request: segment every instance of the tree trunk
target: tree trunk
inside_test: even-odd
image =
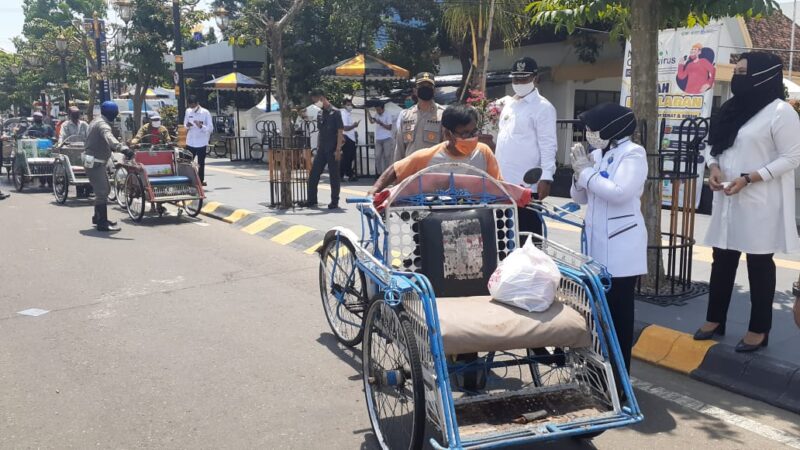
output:
[[[488,60],[490,53],[490,48],[493,25],[495,9],[495,0],[491,0],[489,10],[487,27],[486,36],[484,44],[483,56],[480,61],[480,64],[482,68],[481,72],[482,76],[480,79],[479,90],[485,93],[488,73]]]
[[[657,155],[660,147],[658,140],[659,128],[657,104],[657,69],[659,14],[659,0],[640,0],[631,4],[631,62],[632,70],[631,83],[632,103],[635,115],[640,120],[646,121],[647,131],[641,138],[642,142],[646,142],[646,150],[648,154],[649,176],[642,198],[642,210],[648,235],[648,247],[655,247],[661,245],[661,185],[659,180],[651,179],[659,176]],[[644,283],[645,288],[654,288],[657,279],[664,277],[664,266],[660,261],[661,255],[659,250],[648,250],[648,273]]]
[[[283,36],[279,29],[273,27],[270,31],[270,42],[273,59],[275,82],[275,90],[277,99],[279,104],[281,119],[281,135],[284,137],[291,137],[293,131],[288,91],[287,76],[284,65]]]
[[[481,86],[485,87],[486,81],[486,75],[485,66],[483,62],[488,56],[485,46],[486,38],[480,36],[475,41],[477,49],[476,57],[472,62],[472,66],[473,74],[470,85],[471,89],[482,90]]]
[[[469,44],[465,41],[458,48],[458,54],[461,65],[462,73],[462,80],[457,92],[457,98],[462,100],[464,91],[468,88],[470,75],[470,69],[472,65],[471,58],[471,53],[469,49]]]

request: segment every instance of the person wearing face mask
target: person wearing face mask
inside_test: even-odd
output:
[[[148,123],[142,126],[138,131],[134,138],[130,140],[131,145],[136,146],[140,144],[149,144],[154,145],[171,143],[172,140],[166,127],[162,125],[159,113],[155,113],[150,116]]]
[[[85,121],[81,120],[80,116],[81,116],[80,110],[74,106],[70,106],[68,113],[68,120],[62,124],[60,133],[59,134],[58,145],[61,146],[70,136],[78,136],[77,138],[73,138],[72,141],[85,142],[88,132],[89,124]]]
[[[512,87],[515,95],[505,97],[497,102],[502,106],[496,146],[496,155],[506,181],[524,186],[524,174],[529,170],[537,167],[542,169],[542,175],[539,182],[532,188],[535,197],[542,201],[548,196],[556,167],[557,136],[556,131],[556,110],[548,100],[539,94],[536,85],[538,66],[535,60],[529,57],[523,57],[514,62],[511,71]],[[518,208],[519,230],[542,235],[541,219],[536,213],[526,208]]]
[[[630,372],[630,363],[633,340],[635,286],[640,275],[647,273],[647,233],[640,206],[640,200],[648,172],[647,157],[644,148],[632,142],[630,138],[636,127],[636,119],[632,110],[614,103],[603,103],[578,116],[586,128],[586,140],[593,150],[588,155],[582,144],[575,144],[571,150],[571,160],[574,173],[574,180],[571,190],[571,198],[578,203],[587,205],[585,216],[585,229],[588,255],[607,268],[612,277],[612,285],[606,296],[626,367]]]
[[[419,149],[428,148],[440,143],[443,139],[441,122],[444,107],[434,101],[435,78],[430,72],[417,73],[413,94],[418,100],[416,104],[405,110],[399,115],[395,127],[395,148],[392,162],[398,161],[409,156]]]
[[[709,185],[714,194],[711,222],[704,242],[713,248],[706,321],[693,336],[697,341],[725,335],[727,315],[741,254],[746,253],[751,306],[748,330],[735,348],[736,352],[752,352],[768,345],[776,283],[776,268],[773,256],[775,252],[792,253],[800,249],[795,220],[795,170],[800,164],[800,120],[791,105],[784,101],[783,62],[777,55],[760,52],[742,53],[734,69],[731,85],[732,98],[725,102],[711,120],[706,162],[710,170]]]
[[[193,155],[197,159],[198,165],[198,174],[203,185],[206,186],[204,179],[204,173],[207,148],[213,128],[213,123],[211,115],[209,111],[200,105],[195,95],[190,95],[188,101],[188,109],[185,114],[184,125],[188,130],[186,140],[186,147]]]
[[[315,89],[310,92],[311,100],[320,111],[317,116],[318,143],[308,180],[307,191],[307,207],[315,208],[318,203],[318,185],[323,171],[327,165],[331,188],[331,202],[327,209],[339,209],[338,203],[340,191],[340,171],[339,166],[342,156],[342,147],[344,143],[344,127],[340,110],[334,107],[327,99],[321,89]]]
[[[442,125],[446,141],[432,147],[418,150],[407,157],[391,165],[378,179],[369,191],[367,195],[373,195],[381,191],[390,185],[398,183],[427,167],[439,164],[455,162],[470,165],[486,172],[495,179],[501,180],[501,173],[497,160],[489,147],[478,141],[478,132],[477,125],[478,115],[473,107],[465,105],[451,105],[444,110],[442,116]]]
[[[351,99],[344,99],[344,108],[340,110],[342,118],[345,142],[342,148],[342,160],[340,164],[340,176],[342,180],[347,176],[351,182],[359,180],[355,174],[354,167],[356,148],[356,129],[361,121],[353,121],[352,115],[353,105]]]
[[[44,117],[42,112],[37,111],[33,113],[33,124],[27,128],[26,132],[31,134],[31,136],[37,136],[35,137],[54,139],[54,129],[48,124],[44,122]]]

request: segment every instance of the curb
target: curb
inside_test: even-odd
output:
[[[637,321],[634,325],[634,338],[633,357],[637,359],[687,375],[691,378],[800,414],[800,367],[756,353],[745,354],[735,352],[734,347],[714,341],[695,341],[691,335],[658,325]],[[233,225],[243,232],[268,239],[277,244],[290,246],[312,255],[322,243],[325,233],[307,226],[293,224],[274,217],[236,208],[217,202],[210,202],[201,209],[201,214]]]
[[[245,233],[264,238],[281,245],[290,246],[302,251],[307,254],[313,254],[321,245],[326,233],[304,225],[297,225],[269,216],[260,214],[244,209],[239,209],[217,202],[210,202],[201,209],[202,215],[223,221],[233,225]]]
[[[635,343],[632,357],[685,374],[692,378],[796,413],[800,413],[800,367],[774,358],[754,353],[737,353],[733,346],[712,341],[695,341],[691,335],[657,325],[637,321],[635,325]]]

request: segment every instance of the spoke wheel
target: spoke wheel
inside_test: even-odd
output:
[[[193,217],[197,217],[201,211],[203,204],[203,199],[195,199],[193,200],[187,200],[182,202],[182,207],[186,212],[188,216]]]
[[[129,173],[126,178],[125,187],[126,208],[130,218],[136,222],[141,221],[144,215],[146,202],[144,186],[141,177],[134,173]]]
[[[359,344],[363,337],[363,327],[364,317],[369,301],[367,295],[365,274],[356,266],[356,256],[353,244],[343,238],[338,240],[334,238],[325,243],[322,251],[319,272],[320,294],[327,321],[336,337],[343,344],[351,347]]]
[[[68,198],[69,186],[68,174],[65,165],[62,163],[56,163],[53,172],[53,192],[57,203],[64,204]]]
[[[12,175],[14,187],[17,192],[22,192],[24,188],[25,184],[25,168],[15,165],[13,169]]]
[[[118,192],[117,194],[116,181],[115,172],[113,171],[109,173],[109,186],[110,184],[109,192],[107,197],[109,203],[115,203],[117,200]]]
[[[380,299],[371,303],[366,320],[362,359],[362,370],[367,407],[374,434],[383,449],[422,449],[425,425],[425,402],[420,359],[409,318]]]
[[[535,360],[529,364],[534,386],[538,387],[568,383],[571,379],[571,372],[570,365],[567,364],[567,356],[563,349],[552,347],[527,349],[527,356]]]
[[[114,171],[113,182],[111,188],[116,191],[116,201],[118,205],[122,208],[126,208],[127,204],[126,205],[125,185],[126,187],[127,170],[123,167],[119,167]]]

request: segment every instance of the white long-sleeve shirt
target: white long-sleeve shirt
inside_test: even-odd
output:
[[[710,156],[710,146],[707,155],[707,165],[718,164],[723,175],[723,181],[732,181],[743,174],[757,171],[764,181],[753,183],[744,187],[739,193],[729,196],[720,191],[714,193],[711,222],[704,242],[710,246],[756,254],[789,253],[800,250],[800,246],[795,223],[795,184],[794,171],[800,164],[800,119],[790,104],[781,100],[775,100],[760,111],[740,128],[732,146],[716,157]]]
[[[542,171],[541,179],[552,181],[556,168],[557,135],[556,128],[556,110],[550,102],[539,94],[538,89],[522,98],[507,96],[500,100],[502,104],[496,148],[496,154],[504,180],[517,184],[524,184],[523,177],[530,168],[540,167]]]
[[[206,109],[199,105],[195,108],[188,108],[185,113],[184,126],[188,128],[186,145],[190,147],[204,147],[208,145],[213,129],[213,124],[210,112]]]

